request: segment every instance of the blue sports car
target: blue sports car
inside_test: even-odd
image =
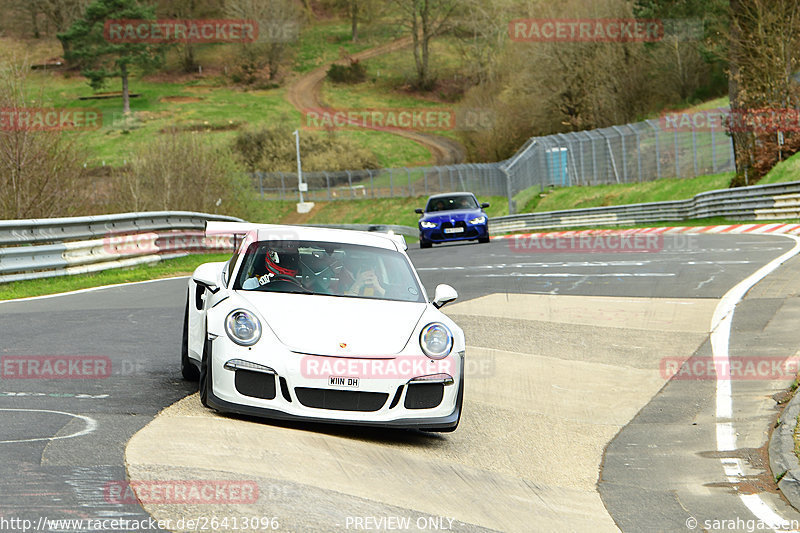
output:
[[[481,243],[489,243],[488,222],[488,217],[483,209],[489,207],[488,203],[479,204],[474,194],[466,192],[433,195],[429,198],[425,210],[417,208],[415,212],[422,215],[419,221],[420,243],[420,248],[430,248],[433,243],[439,243],[455,241],[477,240]]]

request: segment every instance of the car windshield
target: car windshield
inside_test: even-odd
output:
[[[424,302],[423,295],[407,257],[396,251],[367,246],[327,242],[275,240],[254,243],[248,248],[234,286],[235,290],[308,294],[414,302]]]
[[[474,197],[467,195],[453,195],[455,196],[441,197],[437,197],[429,199],[426,210],[426,212],[431,212],[466,209],[476,209],[479,207]]]

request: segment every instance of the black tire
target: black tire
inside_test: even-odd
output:
[[[211,343],[207,339],[204,344],[203,356],[199,379],[199,394],[202,405],[210,409],[211,407],[208,402],[209,391],[213,393],[212,369],[211,360]]]
[[[488,235],[487,237],[483,237],[478,239],[478,242],[481,243],[488,243],[490,242],[490,238]]]
[[[189,381],[196,381],[200,378],[200,373],[196,366],[189,360],[188,353],[188,323],[189,301],[187,296],[187,300],[184,318],[182,337],[181,358],[181,370],[183,378]]]
[[[432,243],[428,241],[420,240],[420,248],[423,249],[430,248],[432,247]]]

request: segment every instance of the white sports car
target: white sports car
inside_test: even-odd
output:
[[[222,411],[272,418],[443,431],[455,431],[460,419],[463,396],[465,341],[463,331],[438,309],[458,297],[454,288],[439,284],[431,303],[405,251],[407,247],[402,236],[322,228],[208,222],[207,234],[238,234],[244,237],[231,259],[224,263],[207,263],[197,268],[189,282],[183,335],[182,370],[186,379],[199,379],[200,399],[205,406]]]

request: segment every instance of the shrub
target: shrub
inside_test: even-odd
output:
[[[360,83],[366,80],[367,71],[365,66],[357,60],[353,60],[351,59],[348,65],[332,64],[327,73],[327,77],[332,81],[336,83],[346,83],[351,84]]]

